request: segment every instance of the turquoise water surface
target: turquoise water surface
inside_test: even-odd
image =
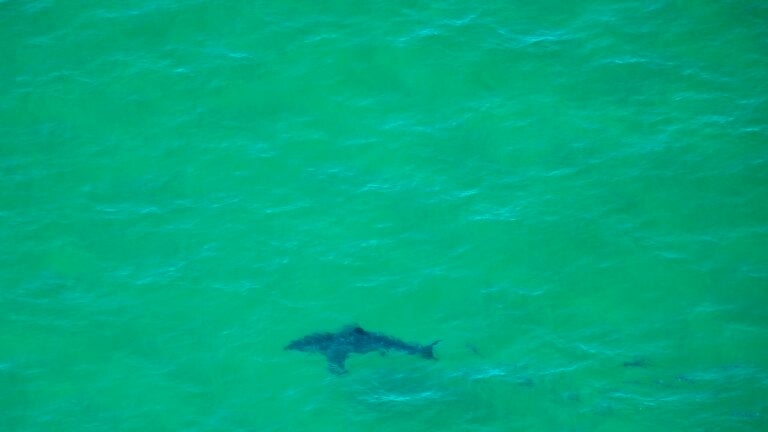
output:
[[[768,3],[757,1],[406,1],[0,0],[0,241],[0,431],[766,431],[768,425],[768,59]],[[351,323],[413,342],[440,340],[436,362],[398,354],[352,356],[344,376],[329,374],[322,356],[282,350],[289,341],[316,331],[335,331]]]

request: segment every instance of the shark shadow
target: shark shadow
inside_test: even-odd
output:
[[[441,341],[438,340],[427,345],[406,342],[380,333],[366,331],[358,325],[350,325],[335,333],[325,332],[311,334],[291,342],[283,349],[288,350],[294,350],[312,353],[320,353],[326,357],[329,371],[337,375],[346,374],[345,361],[350,354],[363,354],[371,352],[379,352],[382,356],[391,351],[397,351],[412,355],[417,355],[427,359],[437,360],[433,352],[434,346]]]

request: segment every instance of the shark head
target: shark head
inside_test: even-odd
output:
[[[288,345],[283,348],[286,350],[293,350],[305,352],[322,352],[328,349],[330,344],[333,342],[333,338],[331,334],[321,333],[323,334],[316,334],[312,335],[292,341]]]
[[[284,347],[284,350],[292,350],[305,351],[302,348],[301,340],[295,340],[290,343]]]

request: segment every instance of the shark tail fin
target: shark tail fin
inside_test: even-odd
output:
[[[424,358],[437,360],[437,359],[434,355],[433,349],[435,345],[437,345],[442,340],[437,340],[428,345],[422,346],[421,351],[421,356]]]

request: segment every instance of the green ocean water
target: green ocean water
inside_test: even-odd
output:
[[[768,36],[768,5],[758,1],[340,1],[0,0],[0,431],[764,431],[768,426]],[[282,350],[289,341],[313,332],[336,330],[351,323],[421,344],[441,339],[435,362],[398,354],[351,356],[345,376],[330,375],[322,356]]]

